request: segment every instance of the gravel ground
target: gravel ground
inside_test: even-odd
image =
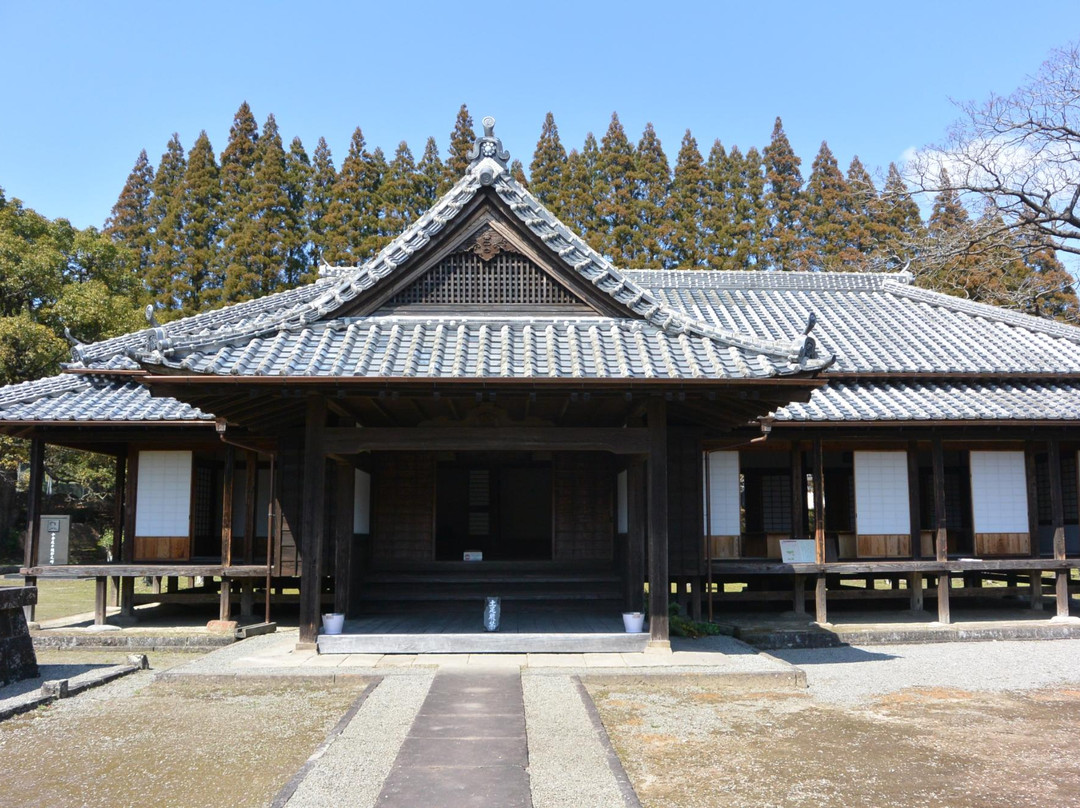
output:
[[[624,805],[623,796],[608,765],[606,753],[577,690],[576,682],[570,677],[550,676],[522,676],[522,682],[529,749],[530,778],[534,808],[613,808]]]
[[[815,699],[825,702],[854,704],[907,688],[924,687],[953,688],[975,691],[1019,691],[1080,682],[1080,640],[1055,640],[1051,641],[1009,641],[929,644],[774,651],[774,655],[800,667],[805,671],[810,692]]]
[[[429,689],[433,674],[429,672],[415,675],[388,677],[369,695],[359,711],[310,771],[287,804],[291,808],[323,808],[330,805],[339,808],[370,808],[374,805],[406,735]]]

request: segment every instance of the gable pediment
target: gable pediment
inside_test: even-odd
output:
[[[625,316],[628,312],[580,277],[507,210],[495,194],[481,190],[466,211],[418,253],[336,315],[358,316],[395,312],[454,311],[557,312]]]

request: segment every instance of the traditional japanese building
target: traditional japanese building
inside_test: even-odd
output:
[[[616,268],[544,208],[507,170],[507,156],[488,118],[467,172],[441,200],[363,266],[326,268],[313,284],[72,350],[73,359],[57,377],[0,388],[0,431],[31,440],[30,526],[24,574],[98,578],[98,619],[104,621],[108,577],[121,579],[121,606],[130,613],[136,575],[167,582],[161,597],[215,598],[227,619],[239,589],[241,606],[299,584],[301,642],[314,642],[323,601],[352,616],[428,599],[437,602],[497,595],[537,610],[572,603],[611,615],[647,604],[651,642],[665,645],[672,593],[691,610],[781,598],[801,613],[812,596],[818,621],[827,621],[827,598],[902,597],[918,610],[930,596],[947,623],[951,595],[1024,595],[1039,609],[1046,585],[1054,587],[1057,616],[1068,616],[1070,572],[1080,566],[1076,427],[1080,421],[1080,329],[915,288],[906,274],[657,271]],[[117,498],[114,562],[95,566],[39,564],[42,457],[47,442],[116,456]],[[216,592],[174,593],[168,582],[193,575],[216,581]],[[869,577],[890,580],[890,589],[848,587]]]

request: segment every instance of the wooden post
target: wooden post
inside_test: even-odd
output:
[[[1066,559],[1066,548],[1061,470],[1060,445],[1058,439],[1051,439],[1048,443],[1048,455],[1054,560],[1062,560]],[[1059,570],[1055,573],[1056,615],[1059,619],[1069,616],[1068,570]]]
[[[134,590],[135,578],[131,576],[126,576],[121,578],[120,597],[120,617],[131,620],[134,616]]]
[[[942,562],[947,560],[947,515],[945,495],[944,462],[944,452],[940,436],[934,436],[932,443],[932,464],[935,518],[935,559]],[[938,575],[937,592],[938,622],[948,625],[951,621],[949,597],[950,575],[945,571]]]
[[[919,495],[919,457],[917,440],[908,441],[907,454],[908,496],[909,500],[909,526],[912,558],[917,560],[921,558],[921,505]]]
[[[923,577],[923,573],[909,573],[908,578],[908,585],[910,592],[910,609],[914,612],[921,612],[924,608],[924,600]]]
[[[797,441],[792,441],[790,458],[791,472],[791,538],[804,537],[806,529],[806,480],[803,468],[801,444]]]
[[[627,571],[628,588],[626,598],[626,607],[628,611],[643,611],[645,571],[646,516],[645,497],[645,462],[643,458],[636,457],[630,460],[627,470],[628,552]]]
[[[136,526],[138,487],[138,473],[139,453],[137,449],[129,447],[128,455],[124,501],[124,522],[121,549],[121,560],[130,564],[134,559],[134,549]]]
[[[1025,448],[1025,471],[1027,495],[1030,557],[1037,558],[1041,555],[1039,543],[1038,492],[1036,455],[1034,446],[1028,444]],[[1042,572],[1034,570],[1029,573],[1029,602],[1032,610],[1040,611],[1043,609]]]
[[[824,488],[824,463],[822,442],[820,438],[815,438],[813,442],[814,516],[815,561],[819,564],[824,564],[826,559],[825,544],[826,535],[825,526],[825,516],[826,508]],[[824,572],[819,572],[815,582],[815,621],[820,624],[828,623],[827,604],[827,582]]]
[[[667,422],[666,401],[660,397],[651,397],[647,405],[647,412],[650,447],[647,470],[648,504],[649,621],[650,629],[650,642],[658,647],[669,646],[669,617],[668,613],[670,589],[668,566],[667,449]]]
[[[321,602],[322,567],[321,560],[325,511],[325,467],[324,439],[326,424],[326,402],[322,396],[312,395],[307,398],[305,432],[303,484],[303,501],[301,525],[301,574],[299,628],[299,643],[308,646],[316,642]]]
[[[336,485],[335,489],[336,513],[334,536],[335,546],[334,588],[334,611],[348,614],[351,603],[352,559],[354,510],[355,469],[351,464],[339,461],[336,465]]]
[[[254,612],[254,582],[252,578],[242,578],[241,583],[240,616],[244,618],[249,618],[253,616]]]
[[[126,454],[118,454],[115,459],[114,474],[114,491],[113,518],[112,522],[113,536],[110,561],[119,562],[122,556],[123,542],[126,520],[126,509],[127,461]],[[114,575],[111,579],[113,603],[118,606],[120,602],[120,579]]]
[[[254,564],[254,553],[257,516],[258,482],[258,453],[248,450],[245,454],[245,500],[244,523],[243,564]]]
[[[226,443],[222,482],[221,558],[223,567],[232,566],[232,549],[235,471],[235,446]],[[219,592],[219,620],[228,622],[231,618],[231,580],[223,575]]]
[[[31,440],[27,513],[28,521],[24,551],[24,567],[32,567],[37,565],[40,540],[40,528],[42,505],[42,490],[44,478],[44,456],[45,442],[40,438],[36,437]]]
[[[805,574],[796,573],[794,576],[794,614],[801,617],[806,615],[805,600]]]
[[[1043,572],[1040,570],[1034,570],[1029,573],[1030,599],[1030,605],[1033,610],[1040,611],[1043,609]]]
[[[107,620],[107,604],[108,584],[109,580],[108,576],[97,576],[95,580],[94,621],[94,625],[105,625]]]

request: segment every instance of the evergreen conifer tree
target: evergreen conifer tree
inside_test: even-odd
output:
[[[703,268],[706,264],[705,238],[707,231],[705,223],[711,213],[708,203],[713,202],[705,166],[696,140],[687,128],[682,141],[674,172],[671,189],[671,211],[672,221],[671,244],[671,256],[675,266],[682,269]]]
[[[244,198],[240,216],[232,224],[225,238],[225,252],[230,258],[225,274],[224,296],[229,303],[251,299],[275,292],[283,282],[287,251],[286,245],[291,224],[291,207],[286,188],[285,153],[275,118],[270,114],[256,143],[252,165],[253,183]]]
[[[420,188],[420,180],[412,154],[406,142],[402,141],[398,146],[394,157],[389,166],[386,178],[379,190],[380,205],[384,214],[384,230],[391,238],[399,234],[423,212],[424,206]]]
[[[878,263],[890,269],[899,270],[917,256],[916,246],[923,242],[924,225],[918,205],[912,197],[895,163],[890,163],[885,184],[878,201],[876,213],[873,219]]]
[[[554,120],[553,114],[549,111],[546,115],[540,136],[535,149],[529,172],[531,193],[557,216],[561,216],[561,201],[562,191],[567,179],[567,153],[560,140],[557,126]]]
[[[512,178],[514,179],[527,189],[529,188],[529,181],[525,174],[524,167],[520,160],[515,158],[510,162],[509,170]]]
[[[735,207],[740,189],[739,170],[742,158],[737,146],[732,148],[732,155],[728,155],[718,138],[713,144],[704,167],[705,177],[705,201],[701,222],[703,257],[709,269],[732,269],[735,237]]]
[[[744,157],[734,145],[728,155],[729,175],[732,179],[732,216],[733,230],[731,263],[729,268],[741,270],[765,269],[769,267],[767,252],[767,238],[769,231],[769,214],[763,160],[756,147],[749,148]]]
[[[637,225],[635,229],[634,250],[628,261],[627,266],[658,268],[663,268],[671,264],[670,245],[674,234],[669,201],[671,174],[668,161],[652,123],[647,123],[634,155],[632,172],[634,209]]]
[[[637,227],[634,186],[635,154],[616,113],[613,113],[607,132],[602,140],[599,159],[596,210],[600,225],[599,237],[603,246],[601,251],[617,265],[628,266],[640,251],[640,242]]]
[[[243,211],[254,185],[255,150],[258,138],[258,127],[248,104],[245,100],[235,113],[227,144],[221,155],[221,175],[222,197],[221,212],[222,220],[221,231],[223,239],[227,240],[232,231],[243,226]],[[228,244],[222,251],[222,259],[225,267],[239,259],[233,252],[233,244]]]
[[[149,207],[149,217],[153,232],[152,259],[146,277],[147,290],[156,303],[168,311],[179,308],[175,287],[175,278],[179,261],[179,232],[181,224],[181,202],[178,195],[188,165],[178,134],[174,133],[159,163],[152,186],[152,194]]]
[[[154,172],[144,148],[140,153],[115,205],[105,224],[104,233],[133,252],[136,257],[139,278],[145,278],[150,267],[153,253],[153,240],[151,214],[152,187],[154,179]]]
[[[852,260],[858,262],[859,267],[866,268],[867,263],[877,250],[877,237],[875,222],[880,204],[872,178],[861,162],[858,156],[854,156],[849,166],[846,178],[848,191],[851,202],[851,220],[848,226],[847,241],[853,256]]]
[[[333,226],[328,214],[334,198],[337,176],[330,149],[324,138],[320,136],[313,157],[311,184],[304,216],[307,228],[307,239],[311,245],[313,263],[317,265],[328,260],[327,255],[332,238]]]
[[[385,216],[380,203],[380,189],[389,169],[384,153],[380,147],[376,147],[373,151],[364,155],[363,191],[370,204],[362,223],[363,235],[359,248],[360,256],[365,260],[376,254],[396,233],[387,232]]]
[[[808,268],[805,262],[802,179],[799,167],[801,162],[792,149],[783,128],[782,122],[779,116],[775,122],[770,144],[764,149],[763,155],[767,185],[766,204],[769,216],[765,247],[766,256],[772,268],[778,270],[800,270]]]
[[[209,139],[203,130],[188,155],[187,167],[177,195],[177,272],[175,280],[174,295],[183,314],[190,315],[210,308],[222,302],[223,282],[219,252],[220,207],[222,195],[218,165]]]
[[[380,228],[379,212],[375,195],[381,182],[386,166],[381,150],[371,153],[366,150],[362,131],[358,126],[352,137],[348,153],[342,163],[333,191],[333,197],[327,216],[329,223],[326,260],[332,264],[349,262],[359,264],[375,252],[383,238]]]
[[[309,279],[312,267],[307,219],[308,202],[312,187],[313,171],[310,160],[299,137],[294,137],[284,160],[284,188],[288,202],[287,228],[283,236],[285,259],[283,283],[287,287],[292,287]]]
[[[438,200],[445,174],[445,169],[434,137],[428,137],[423,154],[417,167],[418,179],[418,191],[422,209],[426,210]]]
[[[852,199],[845,179],[827,143],[823,141],[812,165],[811,173],[805,192],[804,224],[805,228],[803,265],[808,269],[839,270],[857,259],[858,252],[849,248],[850,229],[854,218]]]
[[[439,190],[440,195],[444,193],[466,173],[469,165],[469,154],[476,139],[472,118],[465,104],[462,104],[458,112],[450,138],[448,157],[445,165],[443,181]]]
[[[600,191],[599,170],[599,147],[593,134],[589,132],[586,137],[582,151],[571,150],[567,160],[567,178],[560,193],[562,199],[561,206],[564,221],[578,234],[587,240],[592,248],[602,252],[604,240],[597,211],[597,199]]]

